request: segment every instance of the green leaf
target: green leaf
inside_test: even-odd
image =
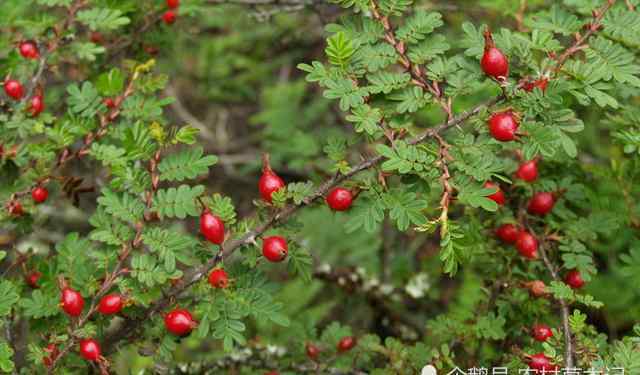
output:
[[[215,165],[219,159],[213,155],[203,156],[204,152],[202,147],[195,147],[173,154],[169,155],[162,159],[158,166],[161,181],[182,181],[186,179],[192,179],[202,175],[208,174],[210,166]]]
[[[101,100],[95,87],[89,82],[84,82],[80,88],[76,83],[67,86],[67,92],[69,95],[67,102],[72,112],[84,117],[91,117],[96,114],[101,105]]]
[[[15,366],[13,362],[12,359],[14,352],[12,348],[10,347],[8,343],[4,342],[0,342],[0,370],[4,373],[9,373],[15,370]]]
[[[177,188],[161,189],[157,191],[153,201],[153,209],[159,214],[160,218],[170,217],[183,219],[189,216],[199,216],[201,211],[197,198],[203,194],[205,189],[202,185],[191,187],[187,185],[182,185]]]
[[[381,126],[382,114],[380,109],[371,107],[367,104],[363,104],[352,109],[352,114],[346,116],[347,121],[355,123],[355,128],[356,132],[361,133],[363,131],[372,136],[381,135]]]
[[[443,25],[441,13],[433,12],[428,12],[423,10],[419,10],[403,24],[403,26],[399,27],[396,33],[397,38],[408,43],[417,43],[417,42],[425,39],[427,35],[434,31],[434,29]]]
[[[160,259],[164,264],[164,269],[169,273],[175,272],[176,267],[176,260],[180,260],[183,264],[192,265],[196,263],[192,256],[195,249],[199,242],[192,237],[169,229],[155,228],[148,228],[143,231],[142,240],[149,248],[153,252],[158,253]]]
[[[196,136],[199,132],[199,130],[192,126],[182,126],[178,131],[175,136],[176,142],[191,145],[196,142]]]
[[[342,32],[339,32],[328,38],[325,51],[331,64],[338,66],[344,69],[348,66],[349,62],[355,51],[351,41],[347,39],[346,35]]]
[[[77,55],[79,59],[88,61],[92,62],[96,60],[96,55],[102,54],[106,51],[105,47],[97,45],[91,42],[81,43],[73,43],[73,49],[75,54]]]
[[[368,75],[367,78],[371,85],[367,86],[367,90],[372,93],[383,93],[387,94],[392,91],[398,89],[402,88],[408,83],[411,78],[410,74],[406,73],[397,73],[381,71],[377,73]]]
[[[133,240],[134,232],[131,227],[113,219],[105,210],[103,207],[98,207],[95,213],[89,218],[89,223],[96,228],[89,234],[90,240],[97,241],[116,246],[120,246]]]
[[[96,88],[102,96],[115,96],[120,94],[124,89],[124,77],[121,71],[117,68],[113,68],[108,72],[104,73],[99,76],[96,81]]]
[[[289,268],[296,274],[302,277],[306,282],[310,282],[312,278],[312,270],[313,260],[308,250],[301,247],[295,246],[289,252],[288,260]]]
[[[37,319],[46,318],[57,314],[61,311],[58,305],[59,303],[59,295],[52,293],[55,291],[47,291],[46,296],[42,290],[34,290],[31,294],[31,298],[25,298],[19,301],[19,305],[23,310],[26,317]]]
[[[418,199],[417,194],[413,192],[404,192],[401,190],[397,189],[392,191],[391,191],[383,196],[386,205],[389,210],[389,215],[396,223],[398,230],[405,231],[409,228],[410,224],[417,225],[417,226],[425,224],[427,221],[427,217],[422,213],[427,207],[428,202],[423,199]]]
[[[347,233],[351,233],[361,228],[362,228],[369,233],[374,233],[384,218],[384,203],[380,200],[371,200],[359,198],[351,209],[348,221],[345,226]]]
[[[116,9],[102,8],[95,7],[91,9],[79,11],[77,14],[76,19],[80,22],[88,26],[91,30],[95,31],[99,30],[104,31],[112,31],[130,23],[130,18],[123,16],[122,11]]]
[[[16,286],[7,280],[2,280],[0,283],[0,317],[8,315],[11,311],[14,305],[19,299],[19,295]]]
[[[108,189],[103,189],[102,196],[98,198],[98,203],[103,206],[106,212],[120,219],[128,222],[134,224],[142,220],[143,218],[145,207],[144,203],[138,198],[128,193],[116,193]]]
[[[302,203],[304,199],[312,194],[314,190],[314,184],[310,181],[305,182],[291,183],[287,185],[286,190],[287,196],[292,199],[297,206]]]

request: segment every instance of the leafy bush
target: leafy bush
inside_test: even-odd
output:
[[[550,370],[575,367],[596,372],[640,374],[640,240],[639,171],[640,163],[640,17],[638,0],[509,1],[319,0],[5,0],[0,3],[0,70],[5,75],[0,102],[0,328],[0,372],[19,374],[47,373],[272,374],[425,374],[430,364],[444,374],[457,367],[475,375],[488,368]]]

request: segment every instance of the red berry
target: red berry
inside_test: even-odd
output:
[[[526,283],[527,288],[529,289],[531,295],[535,297],[541,297],[545,295],[546,295],[546,286],[544,282],[540,280],[536,280]]]
[[[356,340],[354,337],[350,336],[346,336],[346,337],[341,338],[337,345],[337,348],[338,352],[343,353],[348,351],[352,349],[356,344]]]
[[[351,206],[353,201],[353,197],[352,192],[348,190],[340,187],[337,187],[330,191],[326,198],[326,201],[330,208],[335,211],[343,211],[348,210]]]
[[[582,277],[579,271],[577,270],[570,270],[565,276],[564,280],[567,285],[574,289],[579,289],[584,286],[585,282]]]
[[[555,203],[555,199],[552,193],[546,192],[539,192],[535,193],[529,202],[528,207],[528,211],[529,213],[542,216],[548,214],[553,208]]]
[[[9,214],[13,216],[17,217],[21,216],[24,212],[21,203],[18,201],[13,201],[9,203],[8,210]]]
[[[534,81],[531,81],[524,83],[523,88],[525,91],[532,92],[535,88],[539,88],[543,93],[546,90],[548,82],[548,78],[544,77],[542,77]]]
[[[537,160],[531,160],[523,163],[519,166],[515,176],[527,182],[532,182],[536,180],[538,176],[537,164]]]
[[[22,85],[19,81],[10,79],[9,79],[4,82],[4,90],[7,95],[12,98],[16,100],[20,100],[23,96],[24,94],[24,90]]]
[[[278,371],[273,370],[273,371],[266,372],[264,375],[280,375]]]
[[[47,345],[47,347],[43,349],[46,355],[42,359],[43,363],[45,367],[49,367],[52,365],[59,353],[57,346],[52,343]]]
[[[177,9],[180,4],[180,0],[166,0],[166,4],[168,8],[173,9]]]
[[[62,308],[68,315],[76,317],[80,315],[84,307],[84,300],[82,296],[79,292],[68,287],[67,287],[62,290],[61,298],[61,302]]]
[[[115,101],[111,98],[108,97],[103,99],[103,103],[108,109],[112,109],[115,108]]]
[[[48,191],[45,187],[39,186],[32,190],[32,199],[37,203],[41,203],[46,201],[48,197]]]
[[[118,294],[110,294],[106,295],[100,300],[98,310],[101,313],[105,315],[117,314],[121,311],[124,305],[124,300],[122,296]]]
[[[484,53],[481,60],[481,68],[486,74],[496,79],[501,80],[505,79],[508,75],[509,67],[508,61],[505,55],[496,47],[492,37],[490,31],[486,30],[484,34],[485,38],[485,42]]]
[[[19,51],[22,56],[27,59],[35,59],[39,58],[39,53],[38,48],[35,42],[33,41],[24,41],[20,43],[19,47]]]
[[[318,357],[320,353],[320,349],[318,347],[311,343],[307,343],[305,347],[307,356],[312,360],[316,360]]]
[[[102,34],[101,33],[96,31],[92,31],[90,34],[90,41],[96,44],[101,44],[104,42],[104,38]]]
[[[173,24],[176,20],[177,16],[175,12],[171,10],[168,10],[163,14],[162,19],[165,24],[169,25]]]
[[[184,309],[175,309],[167,314],[164,319],[165,326],[168,331],[174,334],[179,336],[183,336],[191,332],[195,328],[197,324],[194,320],[190,312]]]
[[[268,156],[266,154],[263,158],[263,173],[259,180],[259,184],[258,185],[260,193],[263,199],[264,200],[270,203],[272,202],[272,193],[284,187],[285,185],[284,181],[272,170],[269,164]]]
[[[525,231],[521,231],[518,235],[516,242],[516,247],[520,254],[525,257],[531,259],[537,259],[538,241],[534,236],[529,233]]]
[[[529,367],[540,372],[546,372],[553,371],[557,366],[552,365],[549,358],[542,353],[538,353],[531,356],[529,360]]]
[[[31,288],[35,289],[39,288],[39,286],[38,282],[42,275],[40,272],[36,271],[32,271],[25,277],[26,281],[26,282]]]
[[[222,289],[227,288],[228,284],[228,276],[224,269],[220,268],[212,270],[210,274],[208,279],[209,283],[212,287]]]
[[[288,253],[288,246],[286,241],[284,237],[278,236],[271,236],[263,239],[262,251],[265,258],[272,262],[279,262],[283,261],[286,257]]]
[[[90,339],[84,339],[79,342],[80,348],[80,355],[85,359],[89,361],[99,361],[101,354],[101,350],[100,346],[96,340]]]
[[[213,215],[210,211],[206,210],[200,215],[200,231],[205,237],[209,241],[215,244],[219,245],[224,242],[225,232],[224,222],[217,216]]]
[[[494,139],[503,142],[511,141],[515,139],[519,123],[515,115],[511,111],[501,112],[492,114],[488,121],[490,133]]]
[[[515,243],[518,237],[520,231],[515,225],[511,224],[503,224],[496,230],[496,234],[500,240],[506,243]]]
[[[545,341],[553,336],[553,333],[550,327],[544,324],[538,324],[533,326],[532,331],[532,335],[535,340],[541,342],[545,342]]]
[[[30,113],[32,117],[36,117],[43,111],[45,107],[44,104],[44,100],[42,95],[37,94],[32,97],[30,101],[28,109],[27,109]]]
[[[499,205],[504,205],[505,203],[505,197],[504,192],[500,189],[499,185],[493,183],[494,182],[489,182],[489,181],[484,184],[484,188],[493,189],[493,188],[497,188],[496,192],[487,196],[487,198],[488,198],[494,201]]]

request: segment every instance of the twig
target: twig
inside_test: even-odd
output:
[[[440,202],[441,210],[441,214],[438,220],[441,226],[441,238],[445,237],[448,231],[448,215],[450,202],[453,194],[453,189],[450,183],[451,177],[448,166],[448,161],[453,160],[448,151],[451,146],[436,132],[434,135],[439,144],[439,151],[438,164],[441,170],[441,175],[440,180],[443,187],[443,193]]]

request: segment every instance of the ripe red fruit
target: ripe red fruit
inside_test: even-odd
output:
[[[307,356],[312,360],[316,360],[318,357],[320,353],[320,349],[318,347],[311,343],[307,343],[305,346]]]
[[[209,284],[213,287],[222,289],[227,288],[228,284],[228,276],[224,269],[220,268],[212,270],[208,278]]]
[[[215,244],[219,245],[224,242],[225,232],[224,222],[217,216],[213,215],[210,211],[206,210],[200,215],[200,231],[205,237],[209,241]]]
[[[101,354],[101,350],[100,346],[96,340],[90,339],[84,339],[79,342],[80,350],[80,355],[85,359],[89,361],[99,361]]]
[[[19,44],[19,51],[22,56],[27,59],[35,59],[39,58],[39,53],[37,45],[34,41],[24,41]]]
[[[84,300],[82,296],[79,292],[68,287],[66,287],[62,290],[61,297],[61,302],[62,308],[68,315],[76,317],[80,315],[84,307]]]
[[[348,336],[341,338],[337,345],[337,348],[338,352],[343,353],[348,351],[352,349],[356,344],[357,343],[355,338],[351,336]]]
[[[41,203],[46,201],[48,197],[48,191],[45,187],[39,186],[32,190],[32,199],[37,203]]]
[[[490,133],[494,139],[503,142],[511,141],[515,139],[517,130],[519,126],[518,120],[512,112],[508,111],[504,112],[500,112],[492,114],[488,121],[489,129]]]
[[[487,198],[488,198],[494,201],[499,205],[504,205],[505,203],[505,197],[504,192],[500,189],[499,185],[495,184],[492,182],[487,181],[484,185],[484,188],[490,188],[488,189],[497,188],[496,192],[487,196]]]
[[[330,191],[326,198],[326,201],[330,208],[335,211],[343,211],[348,210],[351,206],[353,201],[353,197],[352,192],[348,190],[340,187],[337,187]]]
[[[102,34],[101,33],[96,31],[92,31],[90,34],[90,38],[91,42],[92,42],[99,45],[103,43],[104,42],[104,38]]]
[[[527,208],[529,213],[542,216],[548,214],[553,208],[555,203],[555,199],[552,193],[546,192],[539,192],[534,194],[529,203]]]
[[[197,325],[192,316],[190,312],[184,309],[175,309],[167,314],[164,319],[165,326],[168,331],[174,334],[179,336],[183,336],[191,332]]]
[[[564,280],[567,285],[574,289],[579,289],[584,286],[585,282],[582,277],[579,271],[577,270],[570,270],[565,276]]]
[[[21,203],[18,201],[13,201],[9,203],[8,207],[8,211],[10,215],[17,217],[21,216],[24,212]]]
[[[43,350],[45,352],[46,356],[43,357],[42,360],[45,367],[49,367],[52,365],[59,353],[57,346],[52,343],[47,345]]]
[[[525,231],[521,231],[518,235],[516,242],[516,247],[519,253],[523,256],[530,259],[537,259],[538,241],[534,236],[529,233]]]
[[[261,195],[264,200],[270,203],[272,202],[272,193],[284,187],[285,185],[284,181],[271,169],[268,156],[265,154],[263,157],[263,173],[259,180],[258,186]]]
[[[504,80],[508,76],[509,66],[506,56],[496,47],[492,37],[491,32],[487,29],[484,33],[485,42],[484,53],[481,60],[481,69],[488,75],[499,80]]]
[[[173,9],[178,8],[178,7],[180,4],[180,0],[166,0],[166,4],[168,8]]]
[[[548,82],[548,78],[546,77],[542,77],[534,81],[529,81],[525,83],[524,82],[523,89],[528,92],[532,92],[535,88],[539,88],[543,93],[546,90]]]
[[[532,160],[521,163],[516,172],[516,177],[517,177],[527,182],[532,182],[536,180],[538,176],[537,160]]]
[[[536,341],[543,342],[552,337],[553,337],[553,333],[550,327],[544,324],[537,324],[533,326],[532,331],[532,336]]]
[[[100,300],[98,310],[101,314],[108,315],[115,314],[119,313],[122,309],[124,305],[124,300],[122,296],[118,294],[110,294],[106,295]]]
[[[529,367],[540,372],[546,372],[553,371],[557,366],[551,364],[550,359],[542,353],[532,355],[529,359]]]
[[[506,243],[514,243],[517,241],[518,235],[520,231],[515,225],[506,223],[502,225],[496,230],[496,234],[500,240]]]
[[[7,95],[12,98],[16,100],[20,100],[23,96],[24,94],[24,90],[22,85],[19,81],[11,79],[9,79],[4,82],[4,90]]]
[[[35,289],[39,288],[39,286],[38,282],[42,275],[40,272],[36,271],[31,271],[25,278],[26,282],[31,288]]]
[[[175,23],[177,17],[176,13],[172,10],[168,10],[163,14],[162,19],[165,24],[170,25],[174,23]]]
[[[274,370],[275,371],[270,371],[265,373],[264,375],[280,375],[279,372]]]
[[[262,251],[265,258],[272,262],[279,262],[283,261],[286,257],[288,253],[288,246],[286,241],[284,237],[278,236],[271,236],[263,239]]]
[[[37,94],[32,97],[29,103],[29,106],[27,110],[31,115],[32,117],[36,117],[43,111],[45,107],[44,104],[44,100],[42,95]]]
[[[111,109],[115,108],[115,101],[111,98],[104,98],[103,100],[103,104],[109,109]]]

